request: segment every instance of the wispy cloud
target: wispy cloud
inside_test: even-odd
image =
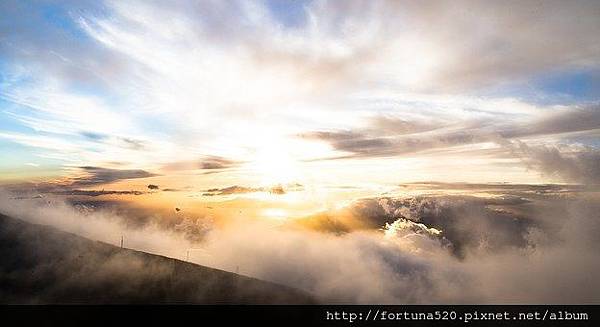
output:
[[[137,169],[126,170],[89,166],[78,167],[83,172],[82,176],[74,177],[69,180],[70,186],[87,186],[99,184],[106,184],[121,180],[152,177],[158,175],[143,170]]]
[[[107,195],[141,195],[145,193],[141,191],[126,191],[104,190],[80,190],[74,189],[76,190],[69,190],[55,191],[49,192],[54,194],[74,196],[88,196],[93,197]]]
[[[168,163],[164,165],[161,169],[167,171],[192,170],[206,170],[225,169],[232,168],[240,166],[242,162],[237,161],[224,158],[216,156],[204,156],[206,157],[197,160],[187,161],[181,161]]]
[[[160,170],[171,173],[192,170],[218,171],[235,168],[235,174],[255,174],[256,163],[278,156],[287,162],[301,163],[321,158],[374,158],[419,155],[425,151],[494,142],[496,136],[512,140],[537,137],[537,141],[553,147],[559,142],[569,142],[564,133],[591,133],[599,128],[597,104],[574,100],[562,106],[538,103],[534,99],[554,96],[534,83],[541,75],[580,72],[593,76],[600,70],[600,52],[596,44],[598,4],[594,1],[485,3],[468,1],[448,2],[358,1],[345,2],[321,1],[294,6],[288,16],[283,16],[267,2],[203,2],[183,1],[173,5],[139,1],[66,2],[49,7],[54,15],[45,15],[42,7],[10,0],[2,4],[3,21],[7,24],[0,47],[3,65],[0,97],[6,104],[1,113],[20,125],[1,133],[1,138],[25,147],[30,152],[77,166],[105,166],[110,162],[122,161],[124,169]],[[501,91],[518,89],[523,92]]]

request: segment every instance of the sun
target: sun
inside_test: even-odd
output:
[[[272,139],[268,140],[264,140],[257,148],[251,163],[251,168],[252,172],[257,174],[260,180],[263,185],[275,185],[279,184],[283,185],[291,183],[298,179],[298,163],[292,155],[290,145],[278,139]]]

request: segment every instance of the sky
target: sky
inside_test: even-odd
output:
[[[519,1],[497,2],[461,1],[256,1],[76,1],[3,1],[0,5],[0,152],[0,179],[2,183],[56,181],[69,185],[87,177],[87,186],[149,177],[169,188],[200,186],[207,189],[241,185],[254,188],[293,184],[316,188],[340,186],[387,186],[416,181],[540,183],[599,183],[600,174],[597,167],[600,123],[600,47],[597,41],[600,7],[597,1]]]
[[[47,225],[119,247],[122,236],[127,248],[163,255],[299,288],[333,303],[599,303],[600,284],[594,277],[600,267],[600,225],[597,218],[600,201],[600,1],[315,1],[66,1],[6,1],[0,2],[0,214]]]

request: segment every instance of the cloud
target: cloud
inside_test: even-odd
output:
[[[0,60],[3,64],[0,98],[11,105],[2,111],[20,126],[0,133],[1,138],[24,146],[35,154],[77,167],[69,190],[53,190],[67,194],[92,196],[117,192],[78,189],[126,179],[153,177],[148,167],[160,167],[160,173],[199,170],[208,175],[241,167],[267,146],[280,140],[285,150],[298,150],[288,134],[303,136],[302,146],[322,142],[333,151],[316,152],[312,146],[292,159],[308,157],[343,159],[414,156],[436,151],[443,154],[463,146],[477,153],[479,145],[496,146],[493,159],[521,158],[530,168],[570,183],[600,184],[597,149],[576,144],[570,137],[588,135],[595,141],[600,125],[598,105],[571,104],[565,107],[533,105],[513,94],[501,99],[477,93],[509,84],[525,83],[547,73],[598,71],[600,52],[597,40],[599,2],[473,2],[323,1],[306,3],[296,26],[289,28],[261,2],[179,2],[174,5],[146,2],[67,2],[50,21],[40,7],[10,0],[0,5]],[[586,190],[573,186],[491,186],[494,197],[436,196],[374,197],[353,202],[349,207],[296,222],[307,229],[265,226],[244,221],[227,229],[207,230],[204,217],[189,217],[168,228],[158,224],[127,224],[133,221],[157,221],[154,211],[123,217],[105,209],[86,210],[35,196],[19,196],[2,202],[2,210],[31,221],[52,224],[91,238],[113,242],[125,231],[132,247],[178,257],[187,249],[201,244],[214,257],[195,260],[231,270],[236,266],[254,276],[277,281],[311,291],[327,301],[372,303],[491,302],[597,302],[599,285],[588,277],[598,270],[597,201],[571,198]],[[288,185],[269,187],[237,186],[209,189],[204,195],[227,195],[254,192],[290,192]],[[135,162],[138,169],[101,168],[110,161]],[[388,183],[393,175],[388,171],[380,172]],[[480,186],[458,186],[477,192]],[[504,178],[503,171],[485,170]],[[437,192],[448,185],[434,185]],[[438,163],[447,170],[445,159]]]
[[[595,271],[599,266],[591,261],[596,255],[597,244],[590,243],[582,247],[575,235],[592,235],[590,231],[579,230],[570,236],[560,232],[559,236],[544,228],[502,228],[502,217],[494,224],[479,223],[480,216],[474,215],[465,219],[457,228],[464,232],[473,228],[482,235],[481,243],[471,244],[463,259],[453,257],[447,245],[429,233],[419,232],[431,227],[416,228],[414,223],[398,232],[384,234],[354,231],[337,236],[315,233],[291,232],[280,229],[276,232],[245,225],[234,230],[214,231],[208,244],[210,251],[221,254],[219,258],[223,266],[240,265],[241,269],[261,278],[287,283],[319,295],[325,302],[342,303],[525,303],[537,302],[550,303],[595,302],[594,291],[576,285],[587,278],[583,271]],[[598,225],[586,219],[592,213],[586,209],[581,212],[570,212],[557,224],[563,227],[584,224]],[[524,237],[523,245],[494,248],[494,239],[507,241],[516,238],[510,233],[516,230]],[[561,265],[558,271],[551,268],[561,260],[568,260],[569,266]],[[556,282],[556,289],[547,289],[548,282]],[[600,286],[593,281],[588,287],[596,289]],[[572,256],[578,251],[583,251],[580,256]],[[552,219],[560,219],[558,215],[552,215]],[[492,247],[486,245],[486,236]]]
[[[512,152],[523,160],[527,166],[538,171],[547,176],[552,177],[559,177],[562,181],[586,184],[600,184],[600,151],[592,148],[568,149],[561,149],[555,146],[530,146],[523,142],[516,142],[508,145]]]
[[[35,72],[41,75],[55,76],[55,80],[64,80],[77,83],[83,87],[113,88],[125,79],[123,72],[130,72],[131,67],[117,55],[92,42],[85,39],[80,30],[71,23],[81,13],[100,14],[106,10],[103,3],[95,1],[65,1],[44,6],[34,3],[25,3],[17,1],[5,1],[0,6],[2,14],[2,26],[0,36],[3,40],[0,44],[0,54],[7,62],[22,65],[22,73]]]
[[[151,39],[174,48],[205,42],[217,49],[228,49],[237,45],[248,51],[254,64],[287,68],[299,66],[290,73],[304,72],[304,77],[326,78],[336,83],[347,83],[362,73],[366,79],[403,80],[401,73],[409,73],[399,60],[408,60],[417,68],[435,70],[434,81],[424,81],[439,87],[445,83],[452,87],[482,84],[533,74],[542,70],[597,64],[598,50],[594,45],[594,36],[599,24],[595,18],[599,6],[593,1],[580,1],[576,3],[544,2],[477,3],[472,1],[446,2],[428,2],[417,5],[402,1],[352,1],[348,4],[338,4],[333,1],[305,4],[304,10],[297,13],[302,24],[288,30],[270,10],[267,2],[252,3],[200,4],[185,0],[168,8],[160,4],[139,2],[126,4],[110,1],[99,3],[86,1],[68,4],[78,9],[63,19],[78,19],[77,13],[82,15],[81,23],[85,32],[99,42],[69,42],[74,37],[83,36],[76,26],[67,35],[43,16],[41,9],[12,2],[3,5],[6,18],[28,16],[28,20],[10,19],[22,32],[10,34],[12,44],[33,48],[29,53],[41,55],[49,51],[34,51],[37,47],[54,50],[59,56],[46,55],[50,68],[77,71],[66,76],[82,79],[87,75],[118,79],[118,72],[139,69],[134,63],[155,66],[165,62],[167,49],[154,53],[149,51],[134,53],[138,45]],[[42,25],[53,40],[61,41],[52,47],[34,27]],[[433,58],[441,62],[428,64],[433,51],[445,48],[445,58]],[[156,20],[161,14],[178,23],[177,29],[168,23]],[[479,33],[463,33],[475,25]],[[384,66],[394,74],[381,76]],[[149,33],[147,38],[137,34],[140,29]],[[87,56],[76,56],[77,51],[83,51]],[[124,44],[127,39],[136,41],[130,45]],[[401,47],[408,44],[411,52]],[[101,67],[110,67],[103,73]],[[403,17],[401,24],[396,17]],[[417,69],[412,73],[423,73]],[[82,57],[94,59],[85,61]]]
[[[337,150],[354,153],[357,156],[382,156],[393,151],[399,154],[407,150],[399,149],[399,146],[392,140],[375,137],[370,137],[364,134],[350,131],[340,131],[330,132],[318,131],[320,132],[307,133],[303,134],[302,137],[320,140],[328,142]],[[347,158],[347,156],[342,156],[342,158]]]
[[[493,135],[474,129],[466,128],[463,130],[458,129],[420,134],[373,136],[361,131],[333,131],[325,132],[321,131],[303,134],[301,137],[323,141],[332,145],[334,149],[346,153],[333,156],[321,158],[326,160],[333,159],[364,158],[389,157],[393,157],[411,154],[437,149],[442,150],[457,146],[468,144],[484,143],[493,140]]]
[[[554,110],[531,121],[532,122],[518,124],[515,126],[504,126],[498,133],[505,138],[510,138],[525,137],[547,135],[557,135],[567,133],[587,132],[600,129],[600,106],[596,104],[584,106],[576,106]]]
[[[431,181],[429,182],[418,182],[402,184],[400,186],[412,189],[431,190],[476,190],[497,193],[506,193],[522,195],[537,193],[541,194],[546,193],[563,193],[584,191],[589,188],[583,185],[540,184],[525,184],[503,183],[472,183],[450,182],[441,182]],[[485,200],[490,202],[490,199]]]
[[[432,2],[412,6],[404,2],[392,2],[398,11],[406,13],[419,31],[420,36],[435,44],[443,46],[446,59],[443,64],[436,67],[436,86],[447,82],[446,88],[455,90],[467,87],[476,87],[523,79],[543,71],[598,66],[599,49],[593,45],[594,31],[600,24],[594,17],[600,8],[594,1],[584,1],[566,4],[559,1],[550,1],[542,3],[530,1],[491,3],[483,3],[472,1],[448,2]],[[477,33],[465,32],[474,27],[478,28]],[[437,24],[430,24],[431,20],[435,20]]]
[[[287,191],[299,191],[303,190],[303,185],[296,183],[283,186],[285,185],[276,185],[269,187],[248,187],[235,185],[233,186],[222,188],[214,188],[206,190],[203,194],[203,196],[217,196],[224,195],[239,194],[261,192],[268,192],[272,194],[281,195],[287,193]]]
[[[195,266],[190,263],[145,253],[83,238],[51,227],[32,224],[0,214],[0,253],[2,257],[0,275],[11,286],[2,288],[0,301],[4,304],[68,304],[125,304],[178,303],[213,304],[217,303],[246,304],[314,303],[314,299],[302,292],[280,285],[275,285],[254,279],[205,267]]]
[[[145,148],[145,142],[140,140],[137,140],[129,138],[121,138],[121,140],[124,144],[127,147],[133,150],[141,150]]]
[[[70,186],[86,186],[100,184],[107,184],[121,180],[143,178],[153,177],[158,175],[139,169],[115,169],[90,166],[79,167],[84,174],[83,176],[70,178]]]
[[[203,169],[206,173],[243,166],[264,149],[265,139],[282,141],[295,159],[406,156],[427,150],[487,142],[496,134],[509,138],[558,133],[562,129],[594,130],[598,110],[568,111],[581,119],[571,125],[559,122],[569,115],[556,108],[537,107],[513,94],[502,96],[483,96],[480,89],[513,83],[524,83],[550,72],[597,71],[600,54],[595,44],[598,4],[589,0],[574,3],[542,2],[479,3],[470,1],[413,3],[400,1],[356,1],[340,4],[333,1],[304,3],[297,13],[297,23],[290,26],[265,2],[198,3],[184,0],[170,7],[154,2],[69,2],[48,6],[53,15],[47,15],[42,6],[10,1],[2,4],[3,21],[10,32],[0,46],[0,55],[4,61],[1,98],[8,103],[5,114],[28,132],[5,131],[1,137],[28,147],[27,151],[72,165],[102,166],[111,161],[135,162],[137,168],[161,167],[168,172]],[[314,151],[314,139],[329,143],[338,153]],[[307,136],[299,147],[289,134]],[[547,120],[536,127],[531,122],[547,116]],[[561,114],[554,120],[546,112]],[[207,155],[198,159],[197,148]]]
[[[161,169],[165,171],[197,170],[201,169],[204,170],[209,170],[228,169],[233,168],[239,166],[242,162],[229,159],[217,156],[206,156],[203,158],[198,160],[188,161],[181,161],[168,163],[164,165]]]
[[[431,119],[423,121],[405,119],[386,114],[380,115],[371,118],[371,123],[368,125],[373,128],[372,132],[379,133],[386,135],[395,135],[412,134],[429,131],[444,127],[444,123],[438,122],[434,122],[434,119]]]
[[[205,196],[223,195],[238,194],[247,193],[258,192],[263,191],[259,188],[252,188],[240,186],[235,185],[237,186],[232,186],[220,189],[218,188],[214,188],[206,190],[206,192],[202,194]]]
[[[148,252],[166,254],[177,257],[182,249],[191,247],[190,243],[184,237],[176,236],[152,223],[148,224],[145,228],[136,228],[139,224],[127,224],[127,217],[114,214],[109,210],[98,210],[90,206],[72,205],[58,199],[54,199],[49,203],[46,199],[32,200],[17,202],[7,202],[5,193],[3,193],[1,202],[2,213],[7,215],[34,223],[54,226],[61,230],[73,233],[89,238],[117,245],[121,236],[127,230],[127,243],[133,248],[143,249]]]
[[[126,191],[104,190],[80,190],[74,189],[76,190],[53,191],[50,193],[55,194],[63,195],[78,196],[90,196],[92,197],[104,195],[140,195],[145,194],[145,192],[139,191]]]
[[[343,209],[317,214],[291,222],[296,226],[300,226],[314,230],[320,230],[338,233],[345,233],[361,230],[373,230],[384,226],[388,233],[393,233],[397,228],[408,230],[435,237],[438,241],[446,245],[448,250],[458,257],[464,257],[469,251],[482,247],[491,252],[500,252],[508,248],[526,246],[528,229],[537,226],[538,222],[520,214],[526,205],[531,205],[530,193],[525,192],[534,188],[511,189],[493,188],[483,188],[473,185],[462,190],[485,190],[489,192],[497,190],[499,194],[492,197],[478,197],[467,195],[448,195],[396,196],[367,198],[355,200]],[[552,186],[546,187],[540,186],[541,189],[556,191]],[[535,204],[539,208],[549,204],[540,202]],[[423,189],[428,190],[436,189],[424,184]],[[453,189],[445,186],[444,190]]]
[[[476,145],[487,145],[480,153],[489,152],[491,144],[497,151],[491,157],[505,159],[531,157],[532,153],[525,148],[519,150],[517,146],[511,146],[512,142],[523,144],[521,140],[534,139],[549,149],[555,148],[560,144],[573,144],[572,149],[577,148],[578,154],[569,155],[577,157],[572,163],[565,156],[556,156],[555,164],[564,166],[549,168],[553,158],[540,159],[542,152],[534,156],[549,164],[541,164],[529,159],[528,168],[540,170],[547,177],[558,176],[568,182],[577,182],[595,183],[597,179],[584,177],[593,177],[597,151],[591,146],[577,147],[569,137],[575,136],[595,138],[600,129],[600,107],[595,104],[591,105],[551,109],[543,113],[536,113],[532,118],[503,121],[499,114],[475,120],[471,119],[458,118],[453,121],[440,122],[427,124],[413,123],[400,119],[391,119],[385,115],[376,116],[361,127],[351,130],[316,131],[299,134],[300,138],[328,143],[336,152],[331,155],[312,159],[309,161],[366,158],[417,156],[429,153],[451,154],[453,150],[463,146],[478,152]],[[393,129],[396,123],[399,129]]]
[[[319,300],[328,303],[595,303],[600,285],[588,276],[599,268],[599,224],[594,214],[598,209],[597,201],[583,197],[569,198],[553,193],[531,193],[524,187],[531,203],[514,202],[512,191],[481,198],[473,197],[442,196],[411,198],[389,198],[363,202],[362,213],[372,211],[390,215],[390,223],[381,230],[352,230],[342,234],[325,233],[279,225],[276,229],[268,221],[256,222],[242,219],[236,224],[218,227],[205,219],[181,221],[175,229],[152,223],[141,225],[122,224],[126,218],[101,209],[84,211],[58,201],[49,204],[43,199],[17,200],[4,196],[0,202],[0,212],[35,223],[47,224],[94,239],[116,244],[124,234],[129,248],[181,258],[189,248],[202,249],[189,255],[191,261],[227,270],[234,270],[237,265],[241,273],[303,289],[317,296]],[[463,256],[456,256],[453,249],[461,239],[473,239],[463,244]],[[534,210],[518,211],[526,207]]]

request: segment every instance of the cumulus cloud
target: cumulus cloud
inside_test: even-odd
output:
[[[597,246],[587,242],[580,256],[573,256],[574,251],[582,251],[578,238],[563,231],[579,224],[590,223],[589,209],[576,208],[561,219],[558,235],[544,228],[530,229],[522,226],[526,242],[519,246],[505,247],[502,251],[480,244],[470,246],[468,253],[461,259],[453,256],[447,240],[443,242],[430,227],[403,220],[385,234],[367,231],[346,233],[338,236],[312,232],[296,232],[257,230],[248,225],[238,227],[237,231],[215,232],[208,248],[220,254],[221,265],[239,264],[242,269],[260,277],[294,285],[318,295],[327,302],[374,303],[522,303],[541,302],[548,303],[595,302],[595,291],[577,285],[587,279],[585,271],[595,271],[598,266],[593,260]],[[461,230],[468,231],[470,226],[489,236],[500,234],[499,238],[512,238],[512,230],[477,222],[478,216],[466,217]],[[562,259],[569,261],[569,266],[561,265],[559,270],[552,269]],[[579,237],[593,233],[578,229]],[[547,288],[548,282],[556,282],[555,288]],[[599,285],[593,282],[589,287],[597,290]],[[598,228],[593,222],[591,228]],[[560,219],[556,214],[553,218]]]
[[[386,233],[393,233],[398,229],[417,231],[419,235],[437,236],[456,257],[464,257],[470,250],[482,247],[493,252],[499,252],[514,247],[522,247],[527,245],[527,234],[529,229],[538,226],[541,222],[521,213],[532,201],[528,199],[531,193],[499,188],[499,194],[484,198],[466,195],[431,195],[365,198],[357,200],[341,210],[317,214],[295,222],[297,225],[311,229],[328,231],[336,233],[346,233],[358,230],[372,230],[385,226]],[[535,204],[539,209],[549,205],[543,201]],[[425,190],[432,190],[431,186],[425,186]],[[492,192],[493,188],[485,191]],[[444,190],[450,189],[444,186]]]
[[[530,146],[523,142],[516,142],[510,144],[510,149],[526,163],[529,167],[538,171],[547,176],[553,177],[557,177],[564,181],[569,182],[585,184],[600,184],[600,151],[594,148],[562,149],[556,146],[547,146],[543,145],[537,146]]]

